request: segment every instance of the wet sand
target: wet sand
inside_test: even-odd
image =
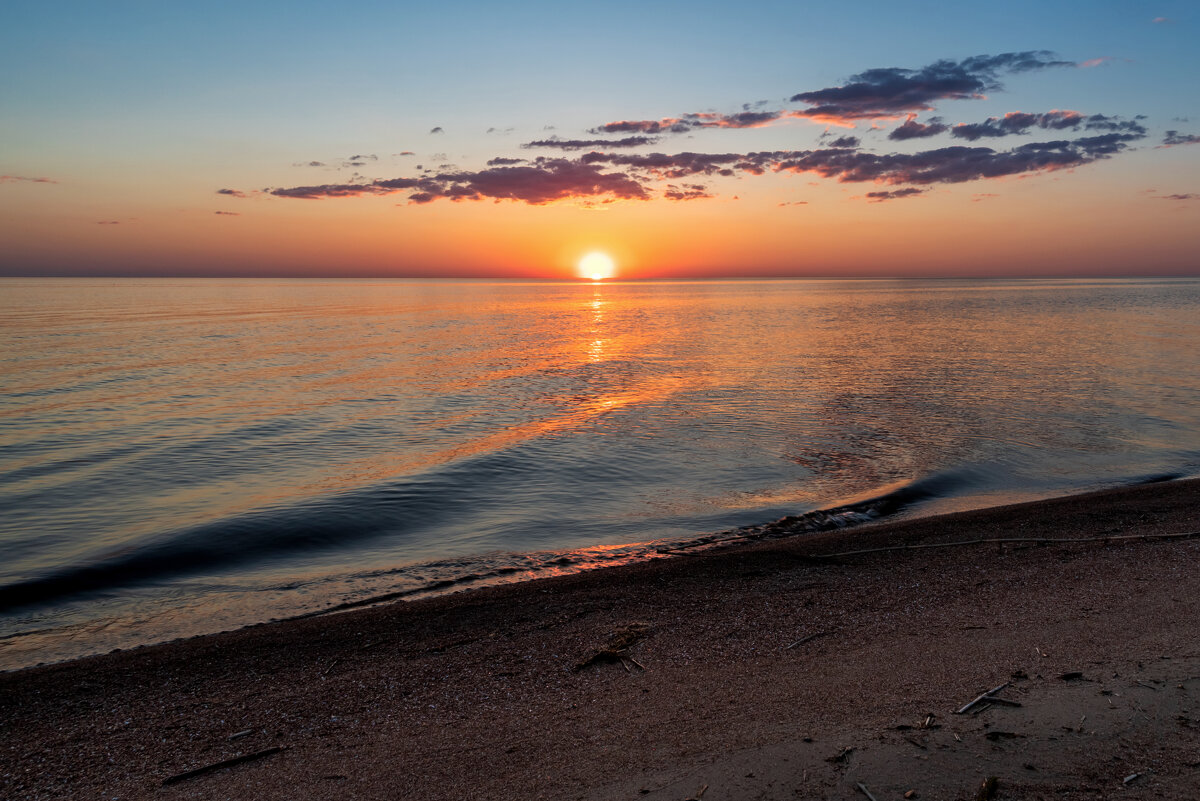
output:
[[[757,543],[720,551],[253,628],[0,675],[0,797],[50,799],[350,799],[732,799],[859,798],[976,799],[983,781],[995,776],[995,798],[1200,798],[1200,537],[1035,544],[1031,542],[891,550],[822,559],[843,551],[1002,538],[1094,538],[1200,532],[1200,479]],[[1006,682],[996,701],[955,715],[969,700]],[[240,756],[240,764],[183,775]]]

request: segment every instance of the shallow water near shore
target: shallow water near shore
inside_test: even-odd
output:
[[[0,284],[0,667],[7,669],[386,598],[408,597],[649,558],[700,542],[755,536],[759,524],[784,516],[831,509],[813,525],[844,525],[884,516],[949,512],[1200,471],[1200,280],[762,281],[572,284],[466,281],[11,279]]]

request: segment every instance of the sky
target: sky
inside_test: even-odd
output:
[[[0,19],[0,275],[363,276],[574,278],[586,253],[608,254],[618,277],[1200,275],[1200,5],[1187,2],[825,3],[362,2],[350,7],[311,2],[8,2]]]

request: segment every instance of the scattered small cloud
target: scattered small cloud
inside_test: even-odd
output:
[[[430,134],[440,134],[444,133],[444,129],[440,126],[436,126],[429,131]]]
[[[115,220],[106,220],[104,221],[97,221],[97,225],[118,225],[122,222]]]
[[[30,177],[11,175],[0,175],[0,183],[19,182],[57,184],[58,181],[43,177]]]
[[[1114,58],[1110,56],[1104,56],[1086,60],[1078,63],[1078,68],[1093,68],[1104,64],[1114,60]]]
[[[855,148],[859,147],[861,141],[858,137],[850,136],[841,136],[827,143],[830,148]]]
[[[980,202],[990,198],[999,197],[999,195],[995,193],[974,193],[971,198],[972,202]]]
[[[525,163],[529,160],[520,158],[500,157],[495,157],[486,162],[487,166],[507,166],[517,164]]]
[[[241,216],[240,213],[224,211],[217,210],[219,211],[214,211],[214,215],[227,216]]]
[[[1175,194],[1156,196],[1157,199],[1180,201],[1200,200],[1200,194],[1196,193],[1178,193]]]
[[[513,132],[516,128],[512,127],[503,128],[503,129],[495,127],[489,127],[486,131],[487,134],[496,134],[505,135]]]
[[[865,193],[870,202],[882,202],[916,196],[924,193],[927,190],[917,189],[912,187],[896,190],[878,191]]]
[[[1196,144],[1200,144],[1200,135],[1192,134],[1183,134],[1175,130],[1168,130],[1165,134],[1161,147],[1170,147],[1182,145]]]
[[[405,150],[398,153],[391,154],[397,157],[414,156],[415,155],[414,151],[409,150]]]
[[[785,201],[778,203],[778,206],[782,207],[803,205],[807,205],[810,203],[807,201]]]
[[[1171,18],[1160,16],[1152,19],[1151,22],[1155,24],[1170,24],[1174,22]]]
[[[218,194],[232,197],[245,198],[246,194],[241,191],[227,188],[217,189],[216,192]]]
[[[656,137],[646,136],[632,136],[621,139],[613,140],[594,139],[590,140],[567,140],[554,137],[547,139],[529,142],[521,145],[524,149],[541,148],[552,148],[564,150],[575,150],[597,148],[631,148],[655,144],[660,140]]]

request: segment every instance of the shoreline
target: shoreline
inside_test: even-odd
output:
[[[467,557],[460,575],[430,579],[424,584],[376,587],[365,593],[361,590],[333,592],[322,606],[290,604],[287,608],[263,607],[264,616],[247,616],[235,610],[251,608],[243,602],[231,606],[218,600],[207,611],[230,616],[221,628],[198,624],[199,611],[175,619],[173,608],[135,610],[22,631],[16,629],[0,637],[14,652],[0,655],[0,674],[75,661],[88,657],[155,646],[270,624],[328,615],[356,609],[424,599],[638,563],[714,550],[737,549],[757,542],[834,531],[848,531],[866,525],[917,520],[961,512],[1049,500],[1070,495],[994,492],[973,496],[943,496],[936,485],[941,478],[935,475],[848,496],[829,504],[765,521],[659,539],[501,554],[505,558]],[[36,604],[43,586],[64,583],[62,575],[23,581],[0,589],[0,595]],[[1134,477],[1121,483],[1075,493],[1082,494],[1194,478],[1189,474],[1167,473]],[[324,581],[350,583],[360,578],[351,573],[314,577],[317,585]],[[86,595],[59,599],[68,606],[92,603]],[[442,560],[383,571],[388,574],[421,569]],[[97,632],[100,636],[95,646],[70,647],[69,643],[90,641]],[[166,627],[144,624],[160,615],[166,617]],[[133,631],[120,632],[129,621],[137,621]],[[49,646],[37,642],[48,636],[52,641]]]
[[[775,797],[852,797],[860,780],[882,799],[907,781],[926,798],[968,796],[989,759],[1004,786],[1025,786],[1027,794],[1072,781],[1128,797],[1192,798],[1200,780],[1200,672],[1200,539],[1083,541],[1087,538],[1200,532],[1200,479],[1186,479],[941,516],[877,523],[327,615],[267,624],[2,674],[0,785],[7,797],[223,798],[240,793],[260,798],[355,797],[683,798],[709,783],[705,798]],[[1033,711],[1101,703],[1092,720],[1133,692],[1183,700],[1154,712],[1142,698],[1137,723],[1113,717],[1121,737],[1053,735]],[[1002,707],[959,720],[952,708],[1006,679],[1041,704],[1015,713]],[[1001,759],[1018,747],[986,735],[984,725],[1042,747],[1051,761],[1033,771]],[[995,538],[1076,539],[1079,543],[1015,543],[882,551],[825,559],[822,554]],[[274,748],[284,749],[163,786],[173,775]],[[1109,786],[1104,751],[1115,766],[1151,765]],[[932,710],[943,728],[911,731],[894,727],[918,724]],[[601,653],[621,636],[631,642],[616,658]],[[1157,689],[1132,690],[1121,683],[1130,676]],[[1083,672],[1083,683],[1056,677]]]

